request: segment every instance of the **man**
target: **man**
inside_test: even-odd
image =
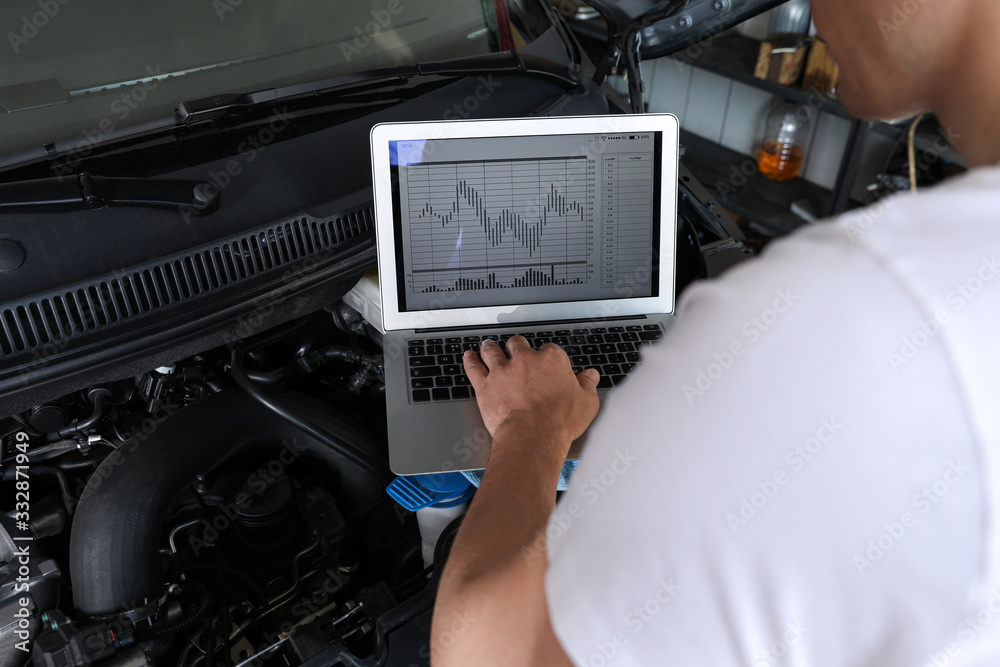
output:
[[[490,463],[443,573],[432,633],[432,657],[437,665],[997,665],[1000,661],[1000,269],[1000,69],[1000,3],[990,0],[813,0],[814,21],[842,68],[841,100],[855,115],[889,119],[932,109],[975,170],[924,195],[897,195],[890,203],[815,226],[772,245],[762,258],[737,267],[720,280],[693,286],[680,302],[677,325],[606,405],[568,492],[554,508],[554,480],[571,441],[586,428],[597,411],[596,372],[573,374],[564,353],[552,346],[534,352],[518,337],[464,361],[493,441]]]

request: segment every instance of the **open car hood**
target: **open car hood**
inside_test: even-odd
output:
[[[640,54],[645,59],[661,57],[681,50],[695,43],[711,37],[737,24],[780,4],[786,0],[588,0],[587,4],[591,5],[609,20],[618,24],[617,31],[626,32],[631,29],[641,29]]]

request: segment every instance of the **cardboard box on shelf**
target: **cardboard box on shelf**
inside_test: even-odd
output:
[[[833,97],[836,93],[839,84],[840,72],[839,67],[829,55],[826,44],[821,39],[816,39],[810,50],[803,77],[802,87],[807,90]]]
[[[807,48],[807,39],[801,35],[786,34],[776,36],[762,42],[754,75],[758,78],[787,85],[793,85],[798,82],[802,74]]]

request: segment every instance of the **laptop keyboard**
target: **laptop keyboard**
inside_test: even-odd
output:
[[[606,389],[620,384],[641,360],[641,349],[663,338],[662,328],[658,324],[552,329],[495,334],[415,338],[407,340],[407,356],[409,369],[411,398],[414,403],[470,399],[476,396],[468,377],[464,374],[463,355],[466,350],[478,351],[483,340],[489,338],[502,344],[514,335],[523,335],[535,350],[549,342],[561,346],[569,356],[575,373],[591,367],[598,369],[602,375],[598,389]]]

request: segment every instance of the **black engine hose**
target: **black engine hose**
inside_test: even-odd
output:
[[[73,515],[74,505],[74,499],[69,487],[64,471],[56,467],[46,466],[32,466],[31,473],[38,476],[51,476],[55,478],[59,486],[63,502],[69,515]]]
[[[263,411],[253,398],[235,389],[203,398],[131,439],[106,458],[91,477],[77,507],[70,543],[70,570],[76,610],[90,616],[104,616],[136,609],[162,594],[163,584],[158,553],[163,520],[170,500],[198,474],[208,472],[227,459],[251,450],[272,450],[284,443],[272,462],[290,464],[302,456],[324,461],[333,470],[333,482],[360,508],[382,495],[392,476],[388,469],[385,447],[357,425],[318,400],[288,391],[281,392],[281,403],[312,424],[319,425],[326,434],[336,433],[336,447],[330,444],[331,438],[317,438],[269,411]]]
[[[44,434],[33,427],[27,419],[16,413],[12,413],[10,416],[15,422],[21,426],[21,429],[25,431],[29,436],[36,437],[44,437]]]
[[[445,565],[458,532],[466,515],[460,515],[451,521],[442,531],[435,546],[433,557],[433,567],[432,584],[436,586],[439,582]]]
[[[202,622],[214,605],[215,600],[211,594],[207,593],[203,599],[191,607],[183,618],[171,623],[147,628],[137,628],[136,639],[141,642],[149,641],[161,637],[185,632],[194,629]]]
[[[76,471],[96,468],[109,456],[116,450],[110,450],[103,449],[98,453],[91,453],[85,458],[77,458],[78,455],[69,454],[53,461],[53,465],[66,472]]]
[[[382,358],[378,355],[364,353],[360,350],[345,346],[331,345],[302,356],[272,371],[260,371],[244,369],[245,373],[252,381],[263,384],[273,384],[287,380],[294,377],[304,375],[329,362],[338,359],[351,363],[371,366],[382,363]]]
[[[93,405],[93,411],[86,419],[78,420],[59,430],[56,434],[49,436],[54,439],[67,438],[71,438],[80,435],[85,435],[85,432],[96,424],[103,417],[105,403],[112,395],[110,390],[102,387],[92,388],[88,393],[87,397]]]
[[[274,389],[267,391],[257,385],[249,378],[244,370],[243,363],[245,348],[241,345],[233,349],[231,364],[231,374],[238,387],[251,397],[273,413],[341,454],[357,466],[368,469],[373,474],[377,474],[386,469],[384,465],[376,469],[364,451],[354,451],[353,447],[328,429],[319,424],[313,422],[303,415],[297,413],[293,408],[276,396]]]

